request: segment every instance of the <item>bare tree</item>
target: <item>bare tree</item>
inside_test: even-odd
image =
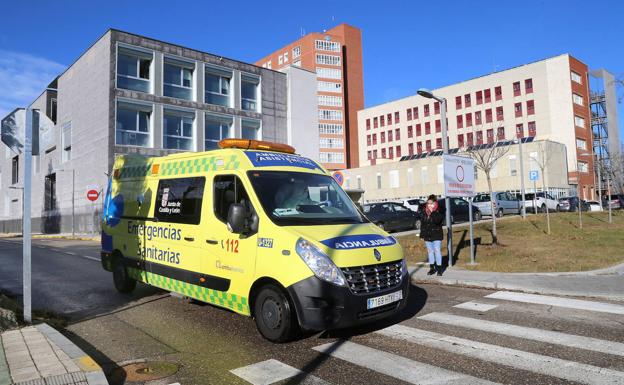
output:
[[[490,199],[490,203],[492,222],[492,245],[497,245],[498,243],[496,218],[497,214],[494,207],[494,199],[491,180],[491,174],[498,160],[504,156],[510,149],[510,145],[501,145],[501,142],[490,142],[492,143],[472,145],[468,146],[465,150],[468,155],[475,160],[475,164],[478,169],[483,171],[486,177]],[[487,132],[488,127],[480,126],[475,126],[475,131]],[[495,126],[494,124],[488,129],[492,129],[494,134],[496,134],[498,127],[503,127],[500,125]]]
[[[547,199],[547,194],[548,188],[546,183],[545,172],[550,161],[551,156],[551,152],[547,151],[546,147],[545,142],[539,142],[537,145],[538,149],[537,153],[537,157],[533,156],[531,158],[540,169],[542,180],[542,185],[544,193],[546,217],[547,217],[547,234],[551,235],[551,230],[549,212],[548,204]],[[533,208],[537,211],[536,207]],[[579,211],[580,209],[580,203],[579,205]]]

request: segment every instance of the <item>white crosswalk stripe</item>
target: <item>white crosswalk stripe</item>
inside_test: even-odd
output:
[[[427,364],[418,362],[407,358],[375,349],[355,343],[347,341],[337,341],[337,342],[325,344],[314,348],[313,349],[333,357],[341,359],[350,363],[364,367],[391,377],[413,384],[446,384],[450,385],[481,384],[495,384],[495,383],[460,373],[451,371]]]
[[[553,344],[610,354],[624,356],[624,344],[616,342],[546,330],[484,320],[443,313],[432,313],[418,317],[419,319],[488,332]]]
[[[556,358],[504,347],[469,340],[427,331],[401,325],[395,325],[375,332],[382,335],[416,344],[499,364],[519,369],[581,383],[598,385],[607,384],[612,385],[617,384],[624,385],[624,372]]]
[[[624,315],[624,306],[615,304],[599,302],[541,295],[522,293],[504,291],[500,291],[486,296],[486,298],[496,299],[519,302],[526,303],[547,305],[566,308],[615,314]]]
[[[477,311],[482,312],[486,312],[495,308],[499,306],[497,305],[480,303],[472,301],[462,303],[454,306],[454,307],[464,309]]]
[[[317,377],[307,374],[300,370],[274,359],[270,359],[258,363],[231,370],[230,372],[248,382],[254,385],[268,385],[297,376],[301,376],[300,384],[315,385],[331,385],[331,384]]]

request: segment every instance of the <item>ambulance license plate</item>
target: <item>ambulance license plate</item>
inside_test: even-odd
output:
[[[367,299],[367,309],[371,309],[399,301],[403,298],[402,295],[402,291],[399,291],[385,295]]]

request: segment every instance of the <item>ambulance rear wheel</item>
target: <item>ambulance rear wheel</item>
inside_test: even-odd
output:
[[[287,297],[280,288],[273,284],[269,284],[261,289],[254,301],[254,315],[257,328],[261,335],[268,340],[274,342],[286,342],[295,338],[298,331],[298,324],[296,318],[296,314]]]
[[[135,288],[137,282],[129,277],[127,270],[125,266],[119,258],[115,262],[113,270],[113,278],[115,287],[118,292],[123,293],[131,293]]]

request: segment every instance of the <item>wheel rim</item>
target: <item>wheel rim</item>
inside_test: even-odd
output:
[[[261,312],[263,321],[266,326],[271,329],[275,330],[279,328],[281,324],[281,308],[277,302],[271,298],[269,298],[262,303],[262,308]]]

